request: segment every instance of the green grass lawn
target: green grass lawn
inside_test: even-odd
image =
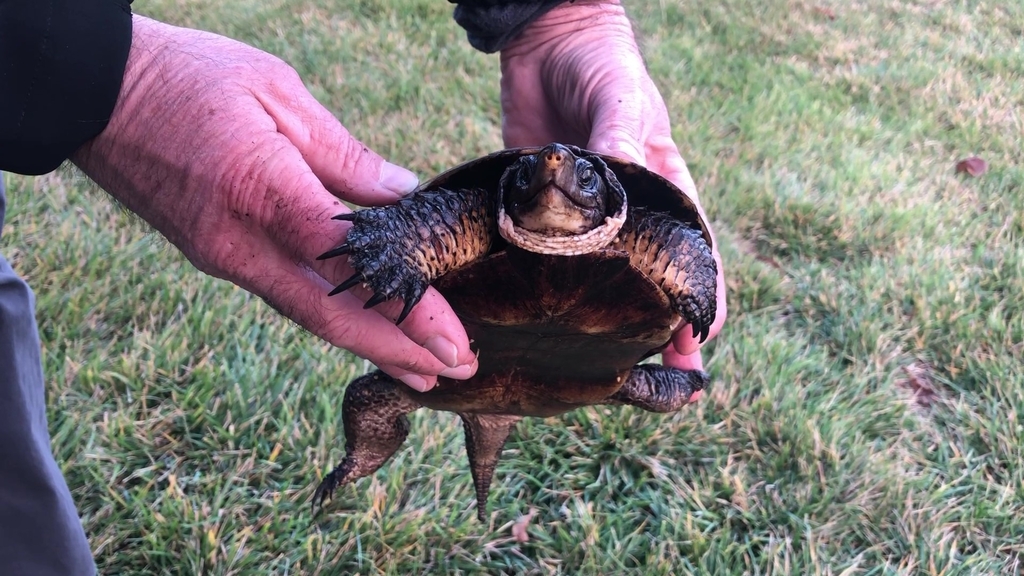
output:
[[[628,2],[651,72],[668,102],[679,143],[719,236],[729,287],[730,320],[704,356],[715,383],[698,407],[670,415],[601,407],[523,423],[508,443],[492,490],[488,523],[477,522],[460,426],[453,415],[415,413],[409,444],[382,471],[343,490],[315,522],[307,502],[319,478],[343,456],[340,404],[344,385],[368,365],[297,330],[252,295],[203,275],[70,170],[35,179],[7,176],[11,210],[1,249],[37,290],[54,448],[70,483],[104,574],[409,574],[432,573],[601,574],[1004,574],[1024,572],[1024,5],[1018,2],[854,1],[636,1]],[[501,146],[496,59],[470,50],[443,0],[149,1],[134,8],[159,19],[224,33],[275,53],[294,65],[317,97],[371,147],[424,176]],[[956,161],[976,154],[991,166],[978,178],[953,173]],[[515,542],[510,526],[533,507],[529,543]]]

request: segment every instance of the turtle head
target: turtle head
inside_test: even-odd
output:
[[[555,143],[545,147],[535,154],[524,155],[509,167],[502,179],[506,211],[516,226],[534,232],[556,236],[580,235],[590,231],[605,223],[608,191],[604,176],[606,168],[599,158],[578,156],[565,146]]]

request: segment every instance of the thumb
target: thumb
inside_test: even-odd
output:
[[[588,149],[600,153],[618,157],[645,166],[647,161],[642,135],[644,123],[640,115],[640,106],[627,106],[623,99],[617,97],[612,103],[602,102],[596,106]]]
[[[588,144],[587,148],[592,151],[620,158],[638,164],[642,166],[646,166],[646,158],[638,141],[627,134],[621,133],[604,134],[599,137],[595,134]]]
[[[306,163],[326,188],[339,198],[363,206],[391,204],[416,189],[418,178],[409,170],[386,161],[379,155],[350,134],[333,115],[310,95],[292,70],[292,78],[284,78],[269,95],[256,95],[267,112],[275,120],[278,130],[298,149]]]

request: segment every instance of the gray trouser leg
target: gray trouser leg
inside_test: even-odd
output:
[[[39,339],[34,316],[34,297],[30,289],[14,272],[6,260],[0,254],[0,574],[7,576],[74,576],[95,574],[95,568],[90,549],[67,486],[52,454],[46,420]],[[2,178],[0,174],[0,230],[2,230],[5,204]]]

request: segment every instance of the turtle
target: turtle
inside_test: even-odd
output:
[[[641,362],[668,346],[674,331],[688,324],[703,343],[716,315],[717,266],[712,254],[712,238],[693,201],[671,182],[633,162],[556,142],[546,146],[507,149],[464,163],[439,175],[393,205],[362,209],[333,217],[352,223],[343,242],[318,258],[346,257],[355,274],[333,289],[331,296],[361,284],[373,292],[365,307],[398,298],[404,303],[396,322],[401,323],[431,285],[442,294],[463,323],[480,363],[474,377],[460,381],[440,377],[434,389],[418,393],[378,369],[352,381],[345,390],[342,407],[346,454],[339,465],[322,478],[313,495],[313,508],[323,507],[339,487],[376,472],[403,444],[410,430],[406,415],[422,407],[457,413],[462,419],[479,520],[484,521],[489,490],[503,446],[515,424],[525,417],[549,417],[590,405],[631,405],[648,411],[665,413],[678,410],[709,383],[708,373]]]

